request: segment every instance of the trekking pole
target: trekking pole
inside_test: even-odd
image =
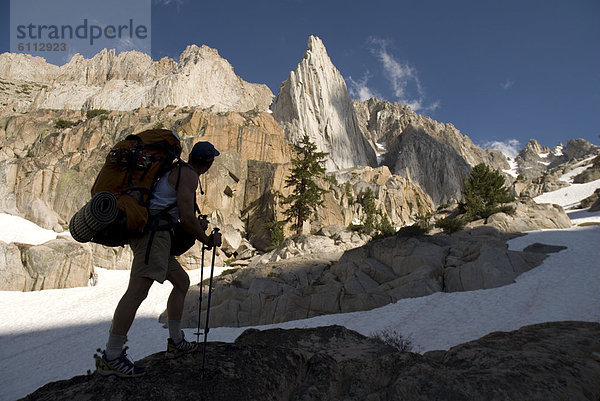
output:
[[[201,243],[202,250],[201,257],[202,258],[201,263],[201,274],[199,286],[200,287],[199,296],[198,320],[197,332],[194,333],[197,338],[196,342],[199,342],[199,337],[202,333],[200,332],[201,316],[201,309],[203,289],[203,275],[204,265],[205,249],[206,249],[205,245]],[[206,219],[207,215],[200,214],[199,218],[203,218]]]
[[[203,334],[200,332],[201,316],[201,306],[202,302],[203,286],[203,275],[204,265],[205,249],[206,249],[204,244],[202,244],[202,248],[201,257],[202,258],[201,265],[201,275],[199,287],[200,287],[199,296],[198,320],[197,332],[193,333],[195,334],[197,338],[196,342],[199,342],[199,338],[200,334]]]
[[[206,316],[206,320],[204,332],[203,354],[202,359],[202,377],[204,377],[204,372],[206,356],[207,339],[207,335],[209,330],[209,320],[211,300],[213,280],[216,250],[216,246],[213,246],[213,250],[211,266],[211,270],[209,284],[207,305]],[[213,234],[218,232],[219,230],[218,228],[214,228],[212,232]]]

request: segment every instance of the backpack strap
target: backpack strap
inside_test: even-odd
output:
[[[177,223],[169,221],[170,222],[160,225],[160,217],[169,216],[168,212],[177,206],[177,202],[174,202],[163,209],[157,214],[148,219],[150,220],[150,234],[146,248],[145,257],[145,264],[147,265],[149,261],[150,252],[156,231],[163,230],[169,230],[171,234],[171,239],[173,239],[173,226]],[[178,174],[176,182],[175,189],[177,191],[180,182],[181,174],[181,167],[186,166],[192,168],[189,164],[180,159],[172,169],[178,168]],[[196,195],[194,193],[194,212],[201,213],[196,199]],[[204,193],[201,188],[201,193]]]
[[[158,213],[154,215],[149,217],[149,232],[150,234],[146,248],[145,257],[144,261],[147,266],[149,260],[150,252],[156,231],[171,231],[173,226],[177,222],[172,222],[168,213],[168,212],[178,205],[174,202]],[[161,224],[161,217],[167,217],[164,223]]]
[[[177,191],[179,186],[181,175],[181,166],[186,166],[190,168],[192,168],[192,166],[188,163],[184,162],[180,160],[180,164],[179,162],[176,167],[173,168],[179,167],[178,172],[177,180],[176,181],[175,190]],[[194,198],[195,210],[196,212],[201,213],[196,200],[196,196],[194,193]],[[204,195],[204,192],[201,185],[200,180],[198,183],[199,185],[201,194]]]

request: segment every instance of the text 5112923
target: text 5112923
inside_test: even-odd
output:
[[[63,52],[67,50],[67,45],[63,42],[55,42],[57,43],[49,42],[22,42],[17,45],[18,51],[24,51],[31,52],[29,51],[44,52],[44,51],[51,52]]]

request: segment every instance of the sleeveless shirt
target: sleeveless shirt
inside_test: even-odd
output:
[[[150,211],[158,212],[165,209],[170,205],[175,204],[173,208],[169,210],[168,214],[173,217],[175,222],[179,220],[179,213],[177,205],[176,207],[177,199],[177,191],[168,183],[169,174],[175,169],[165,173],[159,180],[156,185],[151,197],[149,207]]]

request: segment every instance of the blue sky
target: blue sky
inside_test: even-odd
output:
[[[516,140],[522,146],[531,138],[537,138],[543,145],[552,146],[559,141],[580,137],[599,145],[600,123],[600,0],[505,0],[501,1],[473,0],[402,0],[394,1],[310,0],[244,1],[152,0],[152,58],[157,59],[165,56],[176,58],[188,44],[205,44],[218,50],[233,66],[237,74],[247,81],[267,84],[276,95],[280,84],[301,59],[309,35],[317,35],[322,39],[333,62],[345,78],[353,97],[375,96],[394,102],[410,104],[420,113],[442,122],[450,122],[479,145]],[[8,0],[2,0],[0,11],[0,26],[8,27]],[[0,52],[9,50],[8,31],[6,27],[0,42]]]

